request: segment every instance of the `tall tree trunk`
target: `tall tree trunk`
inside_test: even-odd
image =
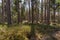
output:
[[[2,24],[4,24],[4,20],[5,8],[3,7],[5,7],[4,3],[5,5],[5,1],[3,0],[2,1]]]
[[[36,5],[35,3],[36,9],[36,17],[35,15],[36,19],[36,23],[38,23],[39,19],[39,2],[40,1],[36,0]]]
[[[20,22],[20,17],[19,6],[19,0],[17,2],[17,6],[18,18],[18,25]]]
[[[47,6],[46,8],[46,1],[48,0],[44,0],[45,7],[44,5],[45,10],[43,11],[45,11],[44,14],[44,23],[46,23],[46,14],[47,8],[46,10]]]
[[[55,14],[56,8],[53,8],[53,16],[54,20],[53,18],[53,22],[55,25]],[[52,3],[53,6],[56,2],[56,0],[53,0],[51,1]]]
[[[2,0],[2,23],[3,25],[6,21],[5,16],[6,18],[6,4],[5,4],[7,0]]]
[[[50,22],[50,0],[47,0],[47,23],[49,26]]]
[[[43,0],[41,0],[41,24],[43,21]]]
[[[31,18],[30,11],[31,13],[30,8],[30,0],[29,2],[29,22],[31,22]]]
[[[32,4],[31,3],[32,9],[32,25],[34,22],[34,0],[31,0]]]
[[[31,31],[31,39],[29,40],[36,40],[35,37],[35,28],[33,24],[34,22],[34,1],[36,0],[31,0],[32,5],[31,3],[32,9],[32,20]]]
[[[19,8],[20,10],[19,5],[19,0],[15,0],[16,4],[14,5],[16,5],[17,17],[18,22],[17,22],[19,25],[20,21],[20,15]]]
[[[11,24],[11,16],[10,5],[10,0],[7,0],[6,3],[6,7],[7,19],[8,26],[12,25]]]

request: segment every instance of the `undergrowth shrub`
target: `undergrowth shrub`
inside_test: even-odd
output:
[[[26,33],[29,33],[31,29],[30,28],[29,26],[24,26],[20,27],[6,27],[8,28],[1,27],[0,30],[0,40],[28,40],[27,36],[26,38]]]

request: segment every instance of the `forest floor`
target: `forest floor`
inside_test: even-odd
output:
[[[35,34],[37,39],[35,40],[60,40],[60,27],[56,26],[45,25],[41,24],[42,25],[38,24],[32,24],[34,25],[30,24],[25,25],[27,24],[22,25],[18,26],[19,25],[15,26],[8,27],[4,26],[5,27],[0,26],[0,40],[32,40],[28,38],[32,37],[31,36],[31,29],[34,28]],[[32,33],[33,35],[33,30]]]

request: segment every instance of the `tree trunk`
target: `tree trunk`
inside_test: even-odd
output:
[[[28,17],[29,22],[31,22],[31,18],[30,11],[31,13],[30,8],[30,1],[29,3],[29,19]]]
[[[19,0],[15,0],[16,4],[14,5],[16,5],[17,17],[18,22],[17,22],[19,25],[20,21],[20,17],[19,6]]]
[[[10,5],[10,0],[7,0],[6,3],[6,7],[7,19],[8,26],[12,25],[11,24],[11,16]]]
[[[34,21],[34,8],[35,0],[31,0],[32,4],[31,7],[32,5],[32,20],[31,31],[31,39],[29,40],[36,40],[36,38],[35,35],[36,37],[35,32],[35,26],[33,25]]]
[[[41,23],[43,23],[43,0],[41,0]]]
[[[48,0],[43,1],[45,2],[45,8],[44,12],[45,10],[44,17],[44,23],[46,23],[46,14],[47,8],[46,10],[47,6],[46,8],[46,1]]]
[[[18,18],[18,25],[20,22],[20,17],[19,6],[19,0],[17,0],[17,6]]]
[[[39,2],[40,1],[36,0],[36,17],[35,15],[36,19],[36,23],[38,23],[39,19]]]
[[[34,22],[34,0],[31,0],[32,4],[31,7],[32,5],[32,25]]]
[[[2,0],[2,24],[4,24],[4,20],[5,8],[3,7],[5,7],[4,3],[5,5],[5,0]]]
[[[47,0],[47,23],[49,26],[50,22],[50,0]]]

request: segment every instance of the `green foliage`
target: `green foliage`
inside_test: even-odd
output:
[[[55,1],[60,3],[60,0],[57,0]]]

